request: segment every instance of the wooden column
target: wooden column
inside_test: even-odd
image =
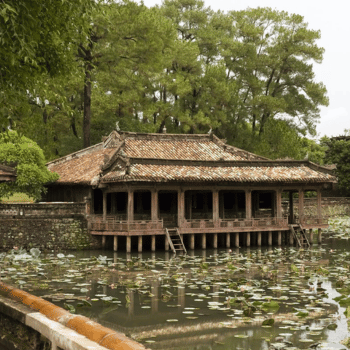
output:
[[[128,193],[128,204],[127,213],[128,221],[129,223],[133,221],[134,219],[134,192],[133,190],[129,190]]]
[[[235,234],[235,247],[238,248],[239,248],[239,234],[237,231]]]
[[[317,191],[317,217],[319,221],[319,223],[321,223],[322,217],[322,198],[321,191],[319,188]]]
[[[113,249],[115,251],[119,250],[118,249],[118,236],[114,236]]]
[[[282,190],[280,189],[279,188],[276,192],[276,214],[277,218],[282,218],[283,213],[282,210]]]
[[[106,247],[106,236],[104,235],[102,235],[102,248],[105,249]]]
[[[247,190],[245,191],[246,205],[246,217],[247,219],[251,219],[252,209],[251,191],[252,190]]]
[[[185,193],[181,188],[178,192],[178,226],[181,227],[182,223],[185,219]]]
[[[298,194],[299,196],[298,201],[299,219],[299,223],[302,224],[304,220],[304,191],[301,189],[300,189]]]
[[[154,221],[158,220],[159,215],[158,214],[158,191],[156,190],[152,190],[151,193],[151,220]]]
[[[166,236],[165,237],[165,251],[169,251],[169,242]]]
[[[213,203],[212,204],[213,212],[213,216],[214,226],[216,222],[217,224],[219,220],[219,194],[218,190],[214,190],[212,193],[212,199]]]
[[[322,229],[320,228],[318,228],[318,244],[321,244],[322,242]]]
[[[153,235],[151,237],[151,249],[153,253],[156,249],[156,237],[157,236]]]
[[[206,249],[206,233],[202,233],[201,235],[202,241],[202,249]]]
[[[282,244],[282,235],[281,231],[278,231],[277,234],[277,242],[278,246],[281,246]]]
[[[293,228],[291,228],[289,232],[289,241],[290,245],[293,245],[294,244],[294,240],[293,231],[292,232]]]
[[[246,234],[246,246],[249,247],[250,247],[251,243],[251,234],[252,233],[248,232]]]
[[[111,196],[111,213],[114,214],[116,213],[116,193],[112,193],[110,194]]]
[[[259,232],[257,232],[257,246],[261,246],[262,244],[262,234],[259,230]]]
[[[142,236],[138,236],[138,251],[139,253],[142,252],[143,246],[143,238]]]
[[[313,230],[311,229],[309,229],[309,242],[312,246],[313,242]]]
[[[216,249],[217,249],[218,243],[218,233],[214,233],[213,236],[213,248]]]
[[[190,249],[193,250],[195,249],[195,236],[194,234],[190,234]]]
[[[228,233],[230,232],[226,233],[226,248],[230,248],[231,244],[230,239],[230,233]]]
[[[293,199],[293,192],[291,191],[289,191],[289,209],[290,207],[289,215],[290,217],[289,222],[290,224],[294,223],[294,216]]]
[[[107,194],[104,190],[103,192],[103,220],[106,220],[107,212]]]
[[[268,231],[268,246],[272,246],[272,231]]]
[[[131,251],[131,236],[127,236],[126,239],[126,249],[127,253],[130,253]]]

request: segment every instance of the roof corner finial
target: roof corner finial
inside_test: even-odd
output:
[[[120,121],[116,121],[116,131],[120,131],[119,122]]]
[[[165,124],[162,130],[162,132],[164,135],[167,131]]]

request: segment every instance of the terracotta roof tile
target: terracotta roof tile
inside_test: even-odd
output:
[[[47,165],[50,171],[56,172],[60,175],[60,179],[55,182],[61,184],[65,183],[74,184],[86,184],[90,185],[91,182],[94,177],[98,176],[101,170],[101,166],[107,156],[110,157],[114,153],[114,149],[110,148],[102,149],[104,148],[97,148],[89,152],[84,153],[80,154],[79,153],[75,154],[65,157],[65,161],[60,160],[51,162]]]
[[[130,166],[129,174],[120,171],[107,173],[102,179],[102,182],[125,181],[146,181],[155,182],[182,181],[213,181],[218,182],[222,181],[239,182],[325,182],[336,181],[333,176],[313,170],[306,166],[262,166],[258,167],[244,166],[239,167],[231,166],[210,167],[206,166],[192,166],[170,165],[140,164],[134,164]]]
[[[166,140],[126,139],[124,151],[128,157],[135,158],[175,159],[194,160],[243,160],[247,159],[247,154],[242,155],[241,152],[233,153],[227,151],[212,141],[208,140]]]

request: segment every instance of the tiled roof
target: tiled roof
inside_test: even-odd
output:
[[[55,183],[68,184],[85,184],[90,185],[92,180],[99,175],[101,170],[101,166],[104,162],[105,159],[113,154],[114,150],[110,148],[97,148],[89,152],[81,154],[74,154],[70,156],[52,162],[47,165],[50,171],[56,172],[61,176]]]
[[[114,131],[101,143],[48,163],[48,168],[58,173],[60,177],[56,184],[73,184],[98,185],[99,181],[105,182],[134,181],[146,182],[199,181],[218,182],[222,181],[241,182],[336,182],[335,178],[326,170],[307,162],[294,162],[272,161],[228,145],[213,135],[185,135],[163,134],[118,133]]]
[[[248,152],[242,154],[242,152],[229,152],[212,141],[208,139],[190,140],[174,140],[140,139],[142,140],[134,139],[125,139],[125,146],[124,150],[127,156],[133,158],[175,159],[194,160],[246,160]]]
[[[190,182],[200,181],[217,182],[225,181],[232,182],[266,182],[270,183],[287,182],[291,183],[296,182],[326,182],[335,181],[334,177],[328,174],[316,171],[304,165],[286,166],[218,166],[193,166],[144,164],[134,164],[130,166],[128,174],[123,171],[114,171],[107,174],[102,178],[102,182],[126,181],[159,182],[183,181]]]

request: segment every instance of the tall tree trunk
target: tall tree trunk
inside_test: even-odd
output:
[[[89,147],[90,145],[90,137],[91,115],[91,85],[92,87],[91,80],[91,73],[93,68],[90,62],[86,62],[85,70],[84,87],[84,97],[83,130],[83,144],[84,148]]]

